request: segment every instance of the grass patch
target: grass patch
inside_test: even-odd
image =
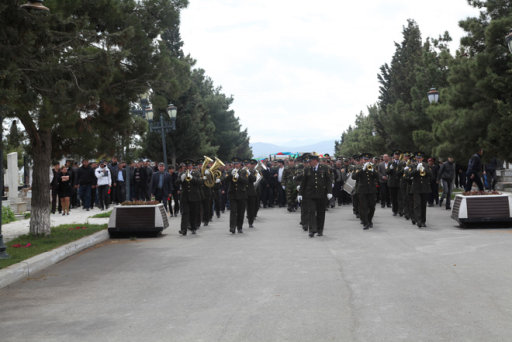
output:
[[[109,218],[111,216],[112,210],[111,211],[99,213],[91,217],[92,218]]]
[[[6,224],[17,220],[14,213],[10,207],[8,206],[2,206],[2,224]]]
[[[51,235],[47,237],[39,237],[27,234],[19,237],[6,243],[7,249],[7,254],[11,257],[8,259],[0,260],[0,268],[4,268],[13,264],[15,264],[39,254],[46,252],[66,244],[97,232],[107,228],[107,224],[99,225],[85,224],[81,225],[75,224],[67,224],[51,228]],[[17,248],[12,246],[21,246]],[[29,245],[29,247],[23,247]]]

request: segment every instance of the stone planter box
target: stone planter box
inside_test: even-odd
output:
[[[470,224],[483,223],[503,223],[512,222],[512,215],[511,211],[512,207],[512,197],[505,195],[471,195],[467,196],[461,195],[457,195],[453,204],[451,217],[458,222],[461,227],[466,227]]]
[[[139,205],[115,206],[110,217],[108,225],[108,231],[110,236],[122,233],[127,233],[150,234],[158,235],[169,226],[168,218],[162,203],[157,205]]]

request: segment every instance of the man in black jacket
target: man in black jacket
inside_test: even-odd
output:
[[[466,192],[471,191],[472,185],[474,181],[476,183],[480,191],[483,191],[484,189],[481,178],[482,165],[481,162],[481,157],[483,153],[483,149],[479,148],[481,149],[471,157],[468,163],[468,167],[466,173],[466,177],[467,177],[465,189]]]
[[[172,193],[173,188],[172,187],[171,176],[166,172],[164,163],[158,163],[158,172],[153,173],[151,183],[151,194],[156,198],[154,199],[164,204],[166,211],[168,210],[167,205],[167,199],[170,193]]]
[[[437,183],[442,184],[443,192],[438,206],[442,206],[444,198],[446,198],[446,210],[451,209],[450,202],[451,201],[452,183],[455,176],[455,168],[454,161],[453,157],[448,157],[448,160],[442,164],[439,170],[437,178]]]
[[[146,200],[147,194],[147,189],[148,183],[146,170],[143,165],[142,161],[139,161],[136,167],[133,172],[133,179],[135,192],[134,197],[136,200],[140,200],[142,201]]]
[[[96,178],[93,170],[89,164],[89,160],[85,159],[82,162],[82,166],[78,169],[77,173],[77,177],[76,188],[78,188],[80,198],[82,202],[83,208],[88,211],[92,208],[91,197],[92,185],[96,182]]]
[[[429,158],[428,161],[428,165],[431,171],[430,186],[431,184],[431,193],[428,202],[428,206],[430,207],[434,207],[434,201],[436,205],[439,204],[439,184],[437,180],[438,179],[439,169],[440,167],[436,161],[435,158]]]

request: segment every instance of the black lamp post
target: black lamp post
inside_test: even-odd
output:
[[[154,132],[159,131],[161,132],[161,136],[163,148],[163,161],[167,169],[168,163],[167,157],[166,142],[165,133],[169,131],[173,131],[176,129],[175,124],[177,113],[177,107],[171,104],[166,109],[165,113],[171,121],[171,125],[165,122],[164,121],[164,113],[161,112],[159,126],[154,120],[154,113],[152,109],[146,109],[145,112],[146,118],[149,123],[150,130]]]
[[[432,88],[428,91],[427,95],[428,99],[431,104],[434,103],[438,103],[439,99],[439,92],[434,88]]]
[[[508,34],[505,38],[505,40],[510,52],[512,53],[512,29],[511,29]]]

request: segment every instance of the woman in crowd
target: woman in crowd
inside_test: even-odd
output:
[[[73,190],[73,180],[72,173],[68,171],[68,168],[64,166],[61,171],[58,175],[58,194],[61,201],[62,209],[62,215],[69,215],[70,203],[70,198],[72,194]]]

